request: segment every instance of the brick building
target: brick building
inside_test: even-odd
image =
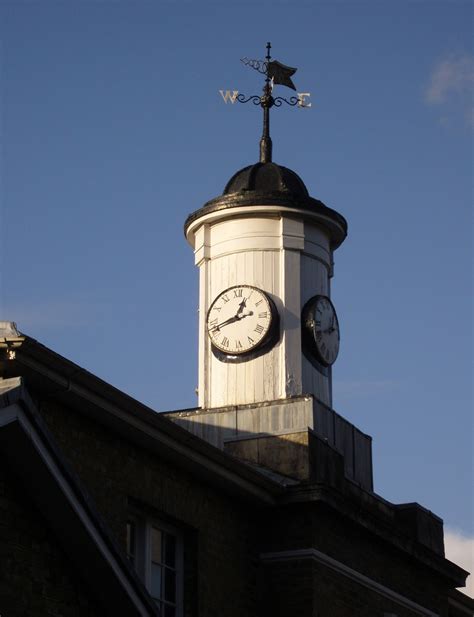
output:
[[[334,252],[347,235],[345,218],[310,196],[298,174],[271,161],[271,141],[263,133],[260,162],[237,172],[227,184],[223,194],[189,216],[184,227],[200,272],[199,367],[199,408],[159,414],[17,330],[13,322],[0,323],[0,617],[152,616],[183,617],[464,617],[474,614],[474,602],[456,588],[463,587],[468,573],[444,558],[443,521],[418,504],[391,504],[373,491],[371,439],[333,410],[331,369],[340,344],[337,316],[330,298],[330,280],[334,272]]]
[[[2,376],[0,395],[1,507],[0,512],[1,554],[0,605],[4,616],[159,615],[149,592],[158,597],[163,584],[164,615],[203,616],[335,616],[471,616],[474,603],[455,588],[463,585],[467,573],[444,558],[442,520],[416,504],[391,505],[351,476],[343,451],[314,429],[225,441],[223,450],[194,435],[164,414],[158,414],[32,339],[16,332],[11,324],[1,324]],[[327,407],[321,407],[317,416],[345,432],[346,437],[355,429]],[[312,397],[294,397],[288,404],[304,409],[316,402]],[[285,402],[264,403],[257,409],[270,414]],[[172,413],[182,422],[195,416],[195,411]],[[232,413],[253,411],[252,406],[234,406]],[[203,414],[227,416],[228,407]]]

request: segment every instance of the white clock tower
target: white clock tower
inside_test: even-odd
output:
[[[331,367],[339,350],[339,327],[335,311],[330,299],[330,280],[333,275],[333,252],[343,241],[347,232],[347,223],[341,215],[310,196],[304,183],[295,172],[272,162],[272,142],[270,136],[270,109],[285,102],[294,105],[301,103],[300,95],[289,100],[273,96],[273,85],[279,84],[295,89],[291,77],[296,70],[271,59],[269,42],[265,61],[248,61],[266,76],[262,97],[233,94],[241,102],[252,100],[263,108],[263,132],[260,144],[260,161],[235,173],[226,185],[223,193],[189,216],[185,223],[186,236],[195,253],[195,262],[200,271],[199,330],[199,406],[206,409],[242,405],[250,405],[310,394],[326,405],[331,406]]]
[[[257,403],[311,394],[327,405],[331,405],[331,366],[336,357],[339,343],[339,329],[330,298],[330,280],[333,275],[333,252],[346,237],[347,224],[342,216],[310,196],[303,182],[296,173],[269,160],[262,160],[239,171],[229,180],[222,195],[210,201],[188,217],[185,226],[186,237],[194,249],[196,264],[199,268],[199,407],[208,408]]]
[[[269,109],[283,101],[296,106],[300,98],[273,97],[273,86],[278,83],[294,89],[290,76],[297,70],[270,60],[268,43],[264,68],[266,79],[262,97],[248,97],[234,93],[242,103],[255,98],[263,109],[263,133],[260,143],[260,161],[233,174],[221,194],[191,214],[185,222],[185,234],[194,251],[196,264],[199,269],[199,357],[198,408],[168,414],[171,419],[197,436],[241,459],[290,477],[307,477],[314,459],[326,447],[333,452],[335,468],[343,463],[345,475],[368,490],[373,490],[371,439],[332,409],[332,367],[338,356],[340,338],[338,318],[331,299],[331,280],[334,270],[333,254],[347,236],[347,224],[344,217],[310,195],[303,181],[295,172],[272,161],[272,144],[269,133]],[[262,61],[250,61],[261,72]],[[313,446],[319,438],[325,446]],[[313,468],[320,474],[324,465]]]

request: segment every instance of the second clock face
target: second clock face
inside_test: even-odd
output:
[[[338,320],[334,307],[330,299],[326,296],[318,295],[309,300],[303,310],[303,324],[304,328],[303,333],[310,342],[309,348],[315,353],[318,360],[324,366],[329,366],[333,364],[337,357],[339,350],[340,336]]]
[[[272,326],[273,316],[271,301],[263,291],[255,287],[244,285],[237,285],[222,292],[215,298],[208,312],[207,319],[207,330],[213,345],[219,350],[227,354],[234,355],[244,354],[253,350],[261,345],[266,339]]]

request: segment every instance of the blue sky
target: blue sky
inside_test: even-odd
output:
[[[260,93],[259,75],[239,62],[240,57],[261,58],[270,39],[274,58],[299,69],[294,78],[298,91],[312,92],[311,110],[279,109],[271,116],[275,161],[298,171],[312,195],[343,214],[349,222],[349,237],[337,252],[333,294],[342,332],[341,352],[334,369],[334,403],[336,410],[373,437],[376,492],[394,502],[417,501],[444,518],[448,527],[472,534],[473,439],[471,374],[472,348],[472,141],[474,122],[472,103],[473,58],[472,3],[463,1],[411,2],[52,2],[1,2],[1,271],[0,318],[15,320],[21,330],[159,411],[194,406],[197,377],[197,272],[181,227],[187,215],[220,193],[234,171],[257,160],[262,117],[253,105],[224,105],[218,89],[237,89],[247,94]]]

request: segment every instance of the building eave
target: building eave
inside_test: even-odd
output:
[[[157,607],[127,561],[125,556],[107,530],[93,504],[56,446],[20,377],[3,381],[0,393],[0,447],[4,468],[28,495],[40,512],[73,566],[85,582],[93,597],[106,614],[118,614],[130,617],[158,617],[159,612]]]
[[[345,486],[348,490],[343,492],[323,484],[307,484],[287,488],[280,500],[280,504],[293,505],[307,503],[320,504],[337,514],[368,530],[382,541],[388,543],[446,579],[454,587],[464,587],[469,573],[444,557],[431,550],[404,533],[398,524],[386,514],[391,510],[395,513],[398,506],[388,502],[378,495],[363,490],[353,482],[346,479]]]
[[[277,497],[284,489],[281,485],[191,434],[150,408],[28,336],[24,335],[2,337],[0,331],[0,375],[7,377],[23,376],[29,388],[91,417],[122,436],[154,452],[189,472],[231,494],[265,505],[273,505]]]

